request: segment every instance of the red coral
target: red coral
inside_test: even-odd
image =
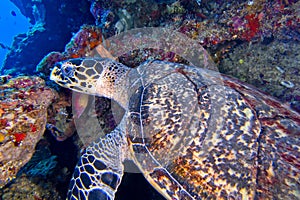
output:
[[[26,133],[14,133],[13,136],[14,134],[15,143],[19,144],[21,142],[25,139],[26,135]]]
[[[247,39],[245,40],[249,41],[258,33],[260,26],[259,17],[254,14],[249,14],[245,16],[245,20],[246,19],[248,23],[246,25],[246,31],[243,33],[242,38]]]

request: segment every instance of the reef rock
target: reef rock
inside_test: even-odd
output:
[[[55,92],[51,89],[45,86],[44,80],[38,77],[30,77],[22,76],[17,78],[9,79],[10,77],[1,78],[2,82],[0,86],[0,187],[4,186],[4,185],[15,177],[20,168],[28,162],[34,152],[36,143],[41,139],[45,129],[47,118],[47,107],[49,106],[56,96]]]

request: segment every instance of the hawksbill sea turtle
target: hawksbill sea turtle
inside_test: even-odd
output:
[[[245,199],[262,198],[295,199],[299,198],[300,185],[299,138],[300,130],[299,115],[277,101],[247,85],[222,75],[223,86],[219,84],[219,78],[215,72],[189,66],[159,61],[147,61],[135,69],[129,68],[111,59],[73,59],[58,64],[52,71],[51,79],[60,85],[76,91],[112,98],[120,104],[126,111],[123,120],[114,131],[99,139],[86,148],[75,171],[71,183],[69,194],[70,199],[113,199],[116,190],[121,180],[123,172],[123,160],[132,159],[142,172],[150,183],[168,199],[230,198]]]
[[[125,113],[120,123],[115,130],[99,138],[88,146],[84,151],[75,169],[68,193],[68,199],[114,199],[115,193],[121,181],[124,170],[123,162],[127,159],[133,160],[150,184],[155,188],[167,199],[300,199],[300,115],[273,98],[242,82],[210,70],[192,66],[156,60],[150,60],[143,63],[136,68],[130,68],[114,60],[107,58],[78,58],[57,63],[52,70],[50,79],[62,86],[78,92],[111,98],[118,103],[125,109]]]

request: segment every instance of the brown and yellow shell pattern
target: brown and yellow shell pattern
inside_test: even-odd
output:
[[[129,101],[129,118],[126,125],[127,138],[132,157],[142,171],[149,182],[168,199],[300,199],[300,115],[281,103],[252,87],[233,79],[215,72],[183,65],[158,61],[153,61],[140,66],[137,70],[141,78],[131,86],[130,91],[133,91]]]

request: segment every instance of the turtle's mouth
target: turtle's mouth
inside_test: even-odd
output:
[[[59,81],[60,78],[61,80],[61,69],[59,67],[55,66],[52,71],[50,75],[50,80],[55,81],[55,82]]]
[[[67,77],[63,76],[61,69],[57,66],[55,66],[52,71],[50,75],[50,80],[54,81],[54,82],[63,87],[66,87],[66,82],[70,82],[71,81],[65,78]]]
[[[61,63],[57,63],[54,67],[50,75],[50,80],[54,81],[54,82],[63,87],[68,88],[81,92],[83,90],[77,87],[76,86],[78,81],[73,77],[69,77],[68,75],[70,74],[66,74],[63,68]]]

